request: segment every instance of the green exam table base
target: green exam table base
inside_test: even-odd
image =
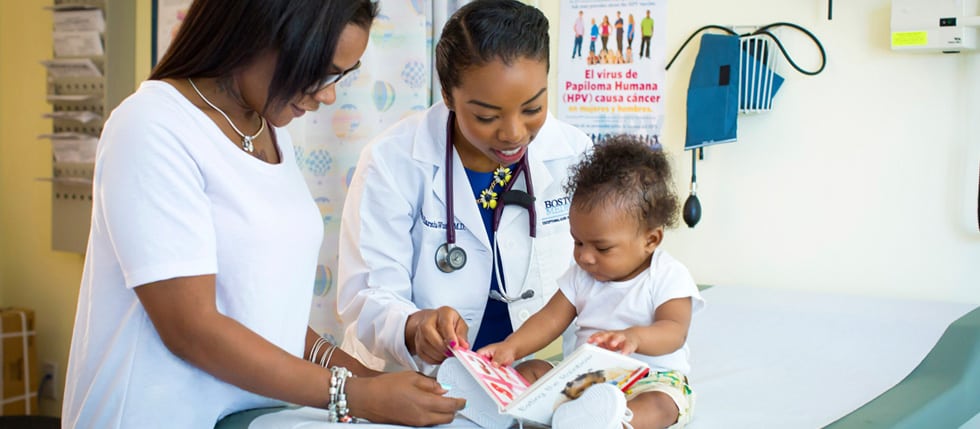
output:
[[[980,413],[980,307],[963,316],[949,327],[932,350],[918,366],[900,383],[857,410],[828,425],[826,429],[887,428],[957,428]]]

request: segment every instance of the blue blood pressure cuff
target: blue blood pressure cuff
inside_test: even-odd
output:
[[[734,141],[737,135],[738,93],[740,71],[739,64],[739,52],[740,46],[738,36],[732,35],[704,34],[701,39],[699,51],[691,74],[687,97],[687,124],[685,149],[692,149],[709,145]]]

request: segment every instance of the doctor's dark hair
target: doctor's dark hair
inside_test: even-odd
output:
[[[674,190],[669,160],[663,151],[652,148],[639,138],[628,135],[618,135],[603,140],[578,164],[572,167],[571,175],[564,189],[572,196],[572,206],[588,212],[599,206],[611,205],[632,215],[642,227],[653,229],[662,226],[667,227],[677,224],[679,201]]]
[[[176,36],[163,57],[151,73],[149,79],[208,77],[227,77],[239,69],[249,65],[254,59],[268,50],[278,52],[274,74],[270,83],[265,111],[281,108],[307,88],[319,82],[329,74],[337,72],[333,59],[340,36],[349,23],[368,30],[378,13],[377,3],[366,0],[194,0]]]
[[[447,99],[451,100],[451,90],[461,85],[461,76],[467,69],[485,65],[498,59],[508,66],[521,59],[542,60],[549,69],[549,49],[548,20],[540,10],[516,0],[476,0],[464,6],[451,16],[445,25],[435,51],[436,67],[442,89]]]

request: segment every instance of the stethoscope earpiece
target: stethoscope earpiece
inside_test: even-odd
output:
[[[461,248],[449,243],[443,243],[437,250],[435,256],[435,261],[438,268],[445,273],[451,273],[464,267],[467,260],[466,252]]]

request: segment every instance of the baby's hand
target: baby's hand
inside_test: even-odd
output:
[[[609,350],[616,351],[626,355],[634,353],[638,347],[638,339],[626,330],[619,331],[604,331],[598,332],[590,336],[588,343],[596,345]]]
[[[493,364],[497,366],[510,366],[516,359],[516,351],[514,347],[508,345],[506,341],[501,342],[488,345],[478,350],[477,353],[490,359]]]

